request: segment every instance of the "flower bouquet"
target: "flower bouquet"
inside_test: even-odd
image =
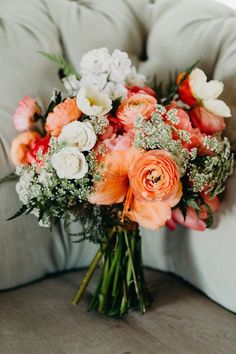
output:
[[[88,240],[99,244],[99,249],[89,267],[81,284],[72,301],[73,305],[79,302],[97,266],[102,266],[102,274],[89,308],[113,316],[123,316],[133,307],[144,313],[151,302],[143,271],[139,225],[156,231],[165,226],[173,230],[179,224],[202,231],[212,224],[213,214],[219,207],[219,195],[224,189],[225,181],[232,172],[234,162],[228,139],[222,135],[225,126],[224,117],[230,117],[230,111],[226,104],[218,98],[223,89],[223,84],[215,80],[208,82],[205,73],[194,65],[171,81],[164,93],[160,86],[152,88],[146,85],[146,78],[135,69],[126,53],[116,50],[110,55],[106,47],[90,51],[81,58],[78,72],[59,55],[43,54],[59,64],[59,72],[64,84],[64,90],[55,90],[47,110],[43,113],[35,99],[27,96],[21,101],[14,114],[13,121],[17,130],[21,132],[12,142],[11,157],[16,167],[16,172],[7,177],[12,179],[17,178],[16,188],[23,206],[11,219],[24,213],[36,214],[40,225],[49,227],[54,222],[63,220],[65,229],[74,241]],[[70,223],[79,220],[83,230],[72,234],[68,231]]]

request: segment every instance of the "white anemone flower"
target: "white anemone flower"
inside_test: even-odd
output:
[[[219,95],[223,92],[224,87],[223,83],[217,80],[212,80],[207,83],[207,78],[204,72],[200,68],[195,68],[191,73],[189,79],[192,94],[197,100],[201,101],[202,105],[210,112],[216,115],[226,117],[230,117],[231,113],[229,107],[221,100],[217,99]]]
[[[87,86],[85,87],[81,87],[77,95],[77,104],[79,109],[85,114],[89,116],[97,116],[106,115],[112,108],[112,101],[108,96],[108,95],[104,93],[99,91],[96,87],[92,86]]]

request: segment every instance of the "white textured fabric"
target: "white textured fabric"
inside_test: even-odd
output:
[[[140,64],[140,69],[151,79],[155,73],[159,80],[167,80],[169,70],[181,70],[200,58],[200,67],[204,69],[210,77],[224,81],[225,87],[224,100],[231,106],[234,116],[229,122],[227,133],[236,147],[236,12],[222,5],[214,3],[210,0],[158,0],[154,1],[142,0],[82,0],[78,1],[60,0],[0,0],[0,178],[13,169],[8,157],[10,142],[16,133],[11,120],[11,116],[19,100],[25,95],[33,95],[44,107],[48,101],[53,87],[60,87],[55,65],[39,55],[38,50],[63,54],[77,67],[81,56],[90,49],[105,46],[111,50],[118,48],[127,51],[136,62]],[[221,220],[218,228],[199,233],[181,228],[172,233],[168,231],[153,232],[142,230],[144,245],[144,261],[148,266],[176,273],[202,290],[215,301],[236,312],[236,239],[235,234],[236,222],[234,218],[236,198],[235,175],[229,182],[225,200],[218,215]],[[65,269],[84,266],[89,262],[95,251],[95,246],[84,244],[72,244],[60,227],[55,227],[52,232],[38,226],[34,216],[24,216],[12,222],[5,221],[19,206],[13,182],[0,187],[0,289],[10,288],[39,278],[46,274]]]

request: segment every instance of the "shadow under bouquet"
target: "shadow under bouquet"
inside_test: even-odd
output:
[[[99,249],[88,269],[82,282],[72,301],[76,305],[80,300],[98,264],[102,267],[102,274],[89,308],[113,316],[123,316],[132,308],[137,308],[143,314],[152,301],[145,282],[142,260],[139,226],[155,230],[164,226],[175,229],[177,223],[201,231],[212,225],[213,214],[219,207],[219,195],[224,189],[225,181],[232,172],[234,162],[228,139],[222,135],[225,126],[224,117],[230,117],[230,111],[226,104],[218,98],[223,89],[223,83],[213,80],[208,82],[205,73],[194,65],[170,82],[164,94],[160,86],[152,88],[146,85],[146,78],[133,67],[127,54],[116,49],[111,55],[105,47],[90,51],[81,58],[78,72],[59,55],[43,54],[58,63],[65,90],[55,90],[47,110],[43,113],[36,100],[28,96],[24,97],[14,113],[13,121],[17,130],[21,132],[12,142],[11,157],[16,167],[16,172],[7,178],[18,179],[16,188],[23,206],[11,219],[24,213],[36,214],[40,225],[49,227],[54,222],[63,220],[65,229],[76,243],[85,239],[99,244]],[[69,234],[69,224],[79,220],[82,228],[78,233]]]

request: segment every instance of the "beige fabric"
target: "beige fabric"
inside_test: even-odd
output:
[[[159,79],[167,80],[168,70],[183,69],[200,57],[200,65],[210,76],[224,81],[226,88],[224,98],[232,108],[234,116],[229,122],[228,134],[236,147],[236,13],[228,8],[208,0],[158,0],[154,1],[142,0],[79,0],[75,1],[63,0],[0,0],[0,178],[13,169],[8,157],[10,142],[16,133],[11,120],[11,116],[19,100],[26,94],[36,97],[43,107],[48,102],[53,87],[60,87],[56,66],[37,54],[38,50],[63,54],[77,66],[80,58],[88,49],[105,46],[111,50],[118,48],[125,50],[137,61],[141,59],[139,68],[151,78],[157,73]],[[181,228],[174,234],[163,230],[157,234],[143,230],[145,264],[150,266],[177,273],[207,293],[210,297],[231,310],[236,312],[236,263],[235,252],[236,248],[235,233],[235,175],[230,184],[219,216],[222,220],[218,229],[208,231],[201,235]],[[5,289],[37,279],[46,274],[59,270],[83,266],[88,263],[94,252],[94,245],[72,245],[59,227],[54,228],[52,233],[48,230],[38,227],[35,218],[31,216],[23,217],[11,223],[4,221],[20,206],[12,183],[0,187],[0,289]]]
[[[1,353],[6,354],[143,354],[207,354],[231,354],[235,353],[235,338],[236,326],[235,315],[221,308],[190,286],[173,276],[152,271],[146,271],[147,280],[154,299],[151,309],[142,316],[133,310],[126,318],[120,320],[99,315],[87,311],[89,296],[94,289],[97,277],[93,278],[91,286],[85,297],[77,307],[70,305],[71,296],[82,277],[82,272],[71,273],[45,280],[35,284],[5,293],[0,294],[0,333]]]

